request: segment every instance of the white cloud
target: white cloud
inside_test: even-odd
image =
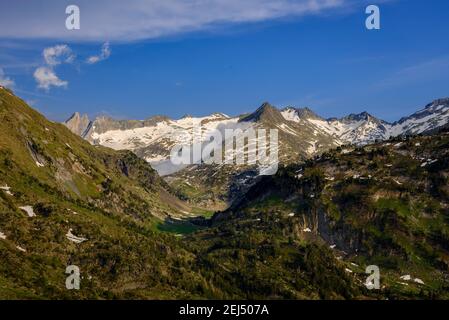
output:
[[[63,62],[67,63],[71,63],[75,60],[75,56],[69,46],[64,44],[65,45],[58,45],[51,47],[45,48],[43,51],[43,56],[46,62],[49,66],[53,66],[61,64]]]
[[[52,86],[57,87],[67,87],[68,82],[60,79],[55,73],[54,68],[58,65],[64,63],[72,63],[76,57],[69,46],[65,44],[60,45],[56,45],[52,47],[48,47],[43,50],[42,54],[47,65],[48,66],[44,66],[38,67],[35,71],[33,75],[35,79],[38,84],[38,88],[44,89],[48,91]]]
[[[6,76],[3,69],[1,67],[0,70],[0,85],[4,87],[10,87],[8,88],[14,87],[15,84],[13,80]]]
[[[69,2],[68,0],[55,1],[49,0],[34,1],[22,0],[14,1],[0,1],[0,38],[32,38],[61,39],[85,41],[103,41],[107,39],[113,41],[127,41],[156,38],[166,36],[195,31],[207,30],[214,27],[266,21],[275,19],[313,15],[337,9],[343,9],[353,4],[352,0],[136,0],[130,1],[125,4],[120,0],[77,0],[77,4],[81,10],[81,30],[67,30],[61,16]]]
[[[107,43],[104,43],[101,49],[101,53],[98,55],[91,56],[87,59],[87,63],[90,64],[94,64],[101,61],[106,59],[110,56],[111,52],[109,42],[105,42]]]
[[[36,69],[34,73],[34,77],[38,84],[38,87],[42,89],[48,90],[52,87],[50,86],[61,87],[67,87],[68,83],[67,81],[64,81],[60,79],[59,78],[51,67],[40,67]]]

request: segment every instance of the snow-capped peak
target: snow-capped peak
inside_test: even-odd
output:
[[[423,109],[407,117],[401,119],[393,124],[391,130],[391,136],[404,135],[402,134],[408,135],[425,133],[434,131],[449,124],[449,98],[435,100]]]

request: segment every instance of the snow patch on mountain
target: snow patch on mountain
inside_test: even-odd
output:
[[[34,211],[32,206],[22,206],[18,208],[26,212],[29,217],[35,217],[36,215]]]
[[[73,229],[69,229],[66,235],[66,238],[70,241],[74,242],[75,243],[80,243],[84,242],[88,240],[87,238],[80,237],[73,235],[72,230]]]
[[[287,108],[283,110],[282,109],[281,113],[285,120],[295,122],[299,123],[301,119],[300,118],[297,111],[295,109],[291,108]]]
[[[0,190],[3,190],[7,195],[11,196],[15,195],[10,191],[11,189],[7,184],[3,186],[0,186]]]

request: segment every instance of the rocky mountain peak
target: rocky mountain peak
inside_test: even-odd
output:
[[[368,113],[368,112],[365,111],[358,114],[351,114],[345,117],[341,118],[341,121],[345,122],[362,121],[368,121],[376,119],[377,120],[375,117]]]
[[[83,134],[89,126],[90,122],[89,118],[87,114],[82,115],[78,112],[75,112],[69,119],[64,122],[65,125],[73,132],[81,136],[83,135]]]
[[[321,117],[317,115],[314,111],[307,107],[303,107],[305,108],[297,108],[295,109],[298,115],[301,119],[322,119]]]
[[[269,103],[268,102],[264,102],[256,111],[242,118],[241,121],[249,122],[252,121],[256,122],[263,121],[269,121],[273,123],[281,122],[285,121],[280,112],[280,111]]]

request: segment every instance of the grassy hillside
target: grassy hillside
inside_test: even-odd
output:
[[[185,291],[184,285],[190,286],[195,275],[183,271],[183,266],[189,263],[192,255],[178,247],[178,240],[173,236],[159,232],[167,223],[167,218],[179,215],[187,207],[170,193],[169,188],[148,164],[129,152],[118,152],[102,147],[95,147],[73,134],[63,125],[50,122],[8,91],[0,89],[0,188],[0,248],[0,298],[17,298],[124,297],[131,296],[152,298],[190,296],[196,293]],[[72,264],[79,266],[83,277],[83,289],[78,292],[65,290],[65,268]],[[67,236],[69,229],[74,236],[88,239],[81,243],[72,242]],[[35,215],[30,217],[25,210],[19,209],[29,206]]]
[[[212,222],[213,230],[223,230],[224,234],[214,240],[215,245],[229,242],[228,238],[239,244],[251,234],[252,244],[247,250],[248,254],[256,254],[265,245],[274,246],[282,251],[291,246],[308,247],[312,243],[327,248],[338,261],[335,265],[344,266],[347,275],[359,283],[367,279],[364,273],[366,265],[376,265],[380,267],[382,280],[382,290],[365,293],[368,297],[411,298],[449,298],[449,183],[449,134],[441,133],[441,135],[399,139],[360,148],[348,146],[325,154],[304,164],[282,168],[275,177],[266,177],[246,194],[229,210],[215,215]],[[202,235],[207,238],[213,237],[207,229]],[[264,234],[269,234],[273,239],[268,242]],[[321,273],[313,276],[322,277]]]

